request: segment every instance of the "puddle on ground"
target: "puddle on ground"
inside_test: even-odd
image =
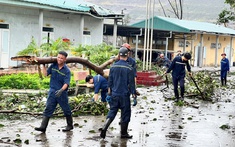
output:
[[[162,93],[155,87],[150,87],[146,88],[138,88],[138,90],[142,95],[138,99],[138,105],[132,108],[131,122],[129,124],[129,133],[133,135],[133,139],[120,139],[120,128],[119,124],[120,112],[116,117],[108,129],[106,138],[102,140],[99,136],[99,128],[103,126],[106,116],[84,116],[74,117],[74,123],[75,123],[83,127],[74,127],[74,130],[70,132],[62,132],[61,128],[65,126],[66,122],[65,118],[51,118],[45,135],[38,132],[34,131],[34,127],[39,126],[41,122],[41,118],[30,117],[32,119],[11,121],[5,120],[0,122],[6,126],[0,129],[0,146],[15,147],[13,140],[18,139],[22,140],[21,146],[48,147],[52,146],[59,147],[77,147],[81,146],[88,147],[111,147],[124,147],[128,146],[137,147],[141,146],[156,147],[167,147],[206,146],[221,147],[219,146],[235,147],[235,99],[231,98],[235,96],[233,91],[229,97],[222,97],[218,103],[214,103],[197,101],[199,108],[197,109],[190,106],[182,106],[184,107],[175,106],[173,100],[165,100]],[[228,129],[222,129],[219,127],[226,124],[232,127]],[[191,102],[194,100],[186,98],[186,102]],[[26,140],[30,141],[28,145],[24,143]],[[230,102],[225,102],[226,99],[230,99]],[[147,97],[147,99],[142,97]]]

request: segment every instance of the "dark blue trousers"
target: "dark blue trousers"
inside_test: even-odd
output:
[[[184,93],[185,89],[184,84],[185,82],[184,77],[174,77],[173,75],[172,79],[173,77],[173,82],[174,90],[175,98],[177,98],[178,100],[179,96],[178,87],[178,83],[180,83],[180,85],[181,97],[184,97]]]
[[[121,117],[122,123],[129,123],[130,121],[131,113],[130,96],[131,95],[127,95],[125,96],[112,96],[112,101],[110,103],[110,109],[108,113],[107,118],[114,119],[119,109],[121,109]]]
[[[101,100],[102,102],[106,102],[107,92],[108,94],[108,89],[104,90],[102,90],[101,93]]]
[[[44,111],[43,115],[47,117],[51,117],[53,114],[57,105],[58,104],[59,104],[63,111],[65,117],[66,116],[70,116],[72,115],[70,107],[68,102],[68,98],[67,91],[64,91],[60,97],[56,97],[55,95],[55,91],[54,90],[50,90],[48,94],[47,102],[46,103],[46,107]]]
[[[223,71],[221,69],[221,81],[222,85],[226,85],[227,79],[227,70]]]

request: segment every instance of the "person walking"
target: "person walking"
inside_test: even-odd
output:
[[[111,65],[108,83],[108,97],[112,96],[111,97],[109,104],[110,104],[110,109],[107,116],[106,121],[104,125],[101,130],[100,137],[104,139],[106,136],[106,132],[110,124],[111,124],[115,117],[119,109],[121,109],[121,138],[132,138],[132,136],[128,134],[127,129],[128,131],[128,125],[130,121],[131,113],[131,109],[130,94],[131,96],[131,93],[135,100],[136,98],[136,94],[135,83],[134,76],[135,78],[134,69],[127,63],[128,53],[128,49],[124,47],[121,47],[119,51],[120,60],[117,62],[112,66]]]
[[[68,101],[68,93],[67,91],[70,84],[71,73],[69,69],[66,64],[66,59],[68,54],[64,51],[60,51],[57,56],[57,62],[50,65],[46,72],[46,69],[44,65],[43,72],[45,76],[51,75],[50,80],[50,87],[46,104],[46,107],[43,113],[43,118],[40,127],[36,127],[35,130],[38,131],[45,133],[48,125],[49,120],[56,108],[57,104],[59,104],[63,111],[65,118],[66,116],[67,125],[65,129],[62,129],[62,131],[69,131],[73,129],[73,123],[72,114]]]
[[[137,81],[137,67],[135,59],[131,57],[132,52],[130,44],[126,43],[125,43],[120,47],[125,47],[128,51],[128,55],[127,60],[126,60],[129,65],[133,68],[135,77],[135,85]],[[140,94],[137,89],[136,91],[136,93],[139,97]]]
[[[230,70],[229,61],[226,57],[226,55],[227,54],[223,53],[220,55],[222,56],[221,63],[221,83],[223,87],[225,85],[226,87],[227,81],[227,72],[228,74]]]
[[[192,76],[191,69],[191,68],[188,61],[189,60],[191,59],[191,54],[189,53],[185,53],[181,56],[176,56],[173,60],[169,68],[168,69],[165,73],[166,74],[170,72],[172,69],[172,78],[174,87],[175,101],[176,102],[178,102],[180,100],[184,101],[184,93],[185,89],[184,85],[185,81],[185,73],[186,75],[185,67],[186,67],[188,71],[190,76]],[[178,83],[180,83],[180,91],[181,97],[179,100]]]
[[[98,74],[99,75],[97,75],[93,77],[92,75],[88,75],[85,79],[86,82],[90,84],[94,84],[94,101],[97,101],[98,99],[98,94],[101,88],[101,100],[102,102],[106,102],[106,98],[108,90],[108,83],[107,79],[102,76]]]

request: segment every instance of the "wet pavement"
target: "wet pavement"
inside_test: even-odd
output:
[[[129,133],[133,135],[133,139],[120,139],[120,127],[118,123],[120,119],[120,112],[108,129],[106,139],[100,139],[98,130],[103,124],[106,116],[84,116],[74,117],[74,121],[75,127],[73,131],[65,133],[60,130],[66,125],[65,118],[52,118],[49,123],[46,134],[42,134],[38,132],[34,131],[34,127],[39,126],[41,122],[41,118],[30,117],[32,118],[25,120],[8,121],[4,120],[0,122],[6,126],[0,129],[0,147],[16,146],[12,144],[14,140],[18,138],[22,140],[21,146],[46,147],[78,147],[82,146],[87,147],[111,147],[124,147],[128,146],[135,147],[199,147],[235,147],[235,95],[234,91],[227,91],[224,88],[224,93],[217,103],[213,103],[209,102],[195,101],[194,104],[200,107],[197,109],[190,106],[176,106],[172,100],[167,100],[163,98],[163,93],[159,91],[162,87],[147,87],[143,88],[137,88],[142,95],[138,99],[138,104],[136,107],[132,107],[132,114],[131,121],[129,125]],[[224,130],[220,128],[223,124],[231,127]],[[195,100],[187,98],[185,100],[190,103]]]

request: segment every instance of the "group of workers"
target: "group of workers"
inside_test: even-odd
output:
[[[98,101],[98,94],[101,89],[101,101],[106,103],[108,101],[110,108],[103,127],[100,130],[100,137],[105,139],[107,129],[114,119],[119,109],[121,109],[121,138],[133,138],[127,131],[131,116],[131,95],[133,99],[133,106],[137,105],[137,95],[139,95],[136,89],[136,63],[134,59],[130,57],[131,48],[129,44],[125,43],[119,50],[118,58],[115,63],[111,66],[109,75],[108,80],[100,75],[93,76],[89,74],[85,79],[85,81],[90,84],[94,84],[94,101]],[[45,76],[51,75],[50,80],[50,87],[46,104],[46,107],[43,113],[43,118],[40,127],[36,127],[35,130],[45,133],[48,125],[49,120],[56,108],[58,103],[62,109],[67,122],[67,126],[61,131],[69,131],[73,129],[73,124],[72,113],[68,101],[68,93],[67,91],[70,84],[71,73],[69,69],[66,64],[67,53],[63,51],[60,51],[57,56],[57,62],[50,65],[47,71],[44,65],[43,68],[43,72]],[[191,69],[189,62],[191,58],[191,54],[187,52],[183,54],[179,52],[172,62],[161,54],[160,58],[167,60],[163,65],[167,67],[167,70],[163,73],[166,74],[172,72],[172,76],[174,88],[175,100],[177,103],[180,100],[184,100],[184,80],[186,73],[185,68],[187,68],[189,75],[192,76]],[[227,58],[225,53],[223,52],[221,62],[221,81],[222,85],[226,85],[227,79],[227,74],[229,71],[229,62]],[[180,85],[180,93],[181,97],[179,97],[178,86],[178,82]]]

